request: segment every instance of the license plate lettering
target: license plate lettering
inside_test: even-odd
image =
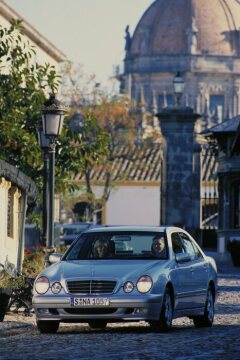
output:
[[[74,306],[78,306],[82,307],[89,306],[108,306],[109,304],[110,303],[108,298],[72,298],[71,301],[71,305]]]

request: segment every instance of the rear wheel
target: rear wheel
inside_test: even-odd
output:
[[[171,295],[169,289],[166,289],[163,300],[160,317],[158,321],[150,321],[149,323],[152,330],[162,332],[169,332],[172,326],[173,310],[173,304]]]
[[[52,334],[56,333],[59,327],[59,322],[57,321],[44,321],[41,320],[37,321],[37,327],[40,332],[40,333],[45,334]]]
[[[92,320],[94,321],[89,321],[88,324],[90,328],[95,329],[105,329],[107,325],[107,321],[103,320]]]
[[[210,286],[207,292],[207,295],[204,313],[202,316],[197,316],[193,318],[193,321],[196,328],[207,327],[211,327],[213,323],[214,319],[214,297],[212,289],[211,290]]]

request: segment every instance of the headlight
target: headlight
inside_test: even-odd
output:
[[[138,291],[142,293],[147,293],[152,287],[152,280],[150,276],[141,276],[138,281],[136,286],[137,286]]]
[[[48,290],[50,285],[49,282],[48,278],[44,276],[39,277],[36,281],[35,286],[35,288],[36,292],[40,294],[45,294]]]
[[[55,282],[51,287],[52,292],[55,294],[57,294],[61,291],[62,287],[60,282]]]
[[[133,283],[129,281],[128,281],[124,284],[123,288],[124,292],[129,293],[132,291],[133,291],[134,287]]]

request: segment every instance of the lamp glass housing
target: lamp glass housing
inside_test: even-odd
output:
[[[61,103],[61,102],[56,99],[56,97],[54,93],[50,94],[49,99],[44,103],[44,107],[41,110],[42,115],[43,131],[46,137],[53,140],[52,138],[59,136],[61,132],[63,126],[64,116],[66,112],[66,108]]]
[[[43,131],[46,137],[56,137],[60,135],[61,131],[63,126],[64,114],[63,112],[56,112],[56,113],[44,111],[42,113]]]
[[[181,77],[179,73],[178,73],[174,79],[173,81],[174,91],[175,94],[181,94],[183,93],[185,84],[183,78]]]

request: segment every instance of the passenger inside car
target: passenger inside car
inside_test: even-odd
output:
[[[165,242],[164,237],[155,236],[153,239],[152,247],[151,250],[153,254],[154,255],[160,257],[166,256]]]

